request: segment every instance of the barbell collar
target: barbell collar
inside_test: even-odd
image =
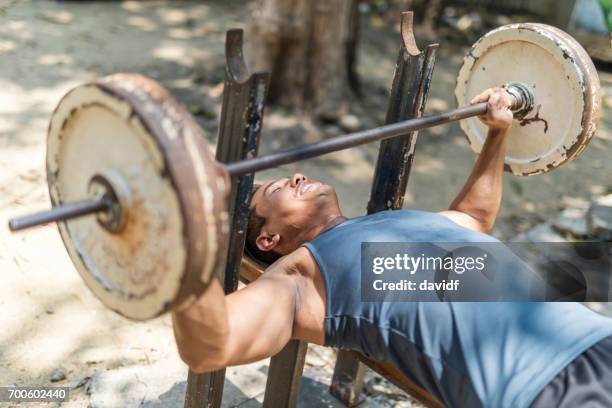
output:
[[[47,210],[17,218],[11,219],[8,224],[11,231],[18,231],[37,226],[41,226],[53,222],[57,222],[76,218],[92,214],[109,211],[112,205],[112,198],[106,195],[102,195],[96,198],[84,200],[60,205]]]
[[[514,100],[510,108],[513,113],[514,119],[521,120],[527,116],[533,109],[534,103],[534,96],[530,87],[524,83],[515,81],[506,84],[502,87],[512,96]]]

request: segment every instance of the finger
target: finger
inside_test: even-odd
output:
[[[503,103],[504,107],[508,108],[511,107],[513,102],[514,102],[514,98],[507,92],[503,92]]]
[[[482,102],[486,102],[489,98],[492,92],[493,92],[493,88],[489,88],[480,94],[474,97],[470,102],[470,104],[474,104]]]
[[[506,91],[502,89],[500,89],[497,93],[499,96],[499,104],[500,108],[502,107],[506,107],[510,106],[513,99],[513,97]]]
[[[506,122],[510,122],[512,121],[514,117],[513,113],[509,109],[505,109],[503,113],[504,121]]]
[[[501,95],[497,92],[493,92],[487,101],[488,113],[492,114],[494,110],[495,111],[501,109],[500,102]]]

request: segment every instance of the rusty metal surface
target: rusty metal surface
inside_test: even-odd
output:
[[[269,73],[250,73],[243,56],[243,30],[229,30],[226,37],[226,76],[225,80],[216,158],[219,162],[224,163],[257,157],[263,120],[265,100],[269,82]],[[231,226],[224,280],[226,293],[236,290],[239,279],[239,267],[243,252],[248,219],[249,203],[254,177],[253,173],[234,178],[229,198],[229,222]]]
[[[531,87],[534,95],[534,110],[513,124],[509,131],[506,159],[506,169],[516,175],[525,176],[539,174],[553,169],[575,158],[586,146],[595,132],[600,117],[601,92],[597,73],[591,60],[584,49],[568,34],[557,28],[543,24],[523,23],[503,26],[488,33],[476,42],[465,58],[457,79],[456,95],[459,105],[466,104],[475,94],[490,86],[499,86],[510,81],[519,81]],[[475,119],[465,120],[461,125],[474,151],[479,152],[486,137],[486,128]]]
[[[183,307],[196,300],[205,289],[211,277],[220,270],[221,262],[216,253],[223,252],[226,242],[226,228],[227,212],[225,205],[228,184],[221,167],[215,162],[209,150],[200,127],[182,105],[169,95],[163,87],[150,79],[137,75],[118,74],[104,79],[104,87],[110,91],[116,90],[132,103],[135,110],[145,121],[165,155],[166,168],[181,199],[184,221],[185,244],[188,249],[186,270],[181,283],[181,289],[174,301],[167,306],[167,310],[177,307]],[[151,107],[159,107],[162,112],[156,111]]]
[[[132,198],[129,209],[130,217],[126,227],[121,233],[110,234],[92,220],[86,218],[58,223],[60,234],[77,269],[94,294],[107,306],[126,317],[139,320],[151,318],[175,307],[183,306],[196,299],[218,267],[217,253],[224,244],[222,224],[226,213],[224,199],[227,182],[219,165],[215,163],[204,141],[200,128],[182,106],[171,97],[159,84],[142,76],[130,74],[117,74],[75,88],[64,97],[52,115],[49,128],[47,158],[47,174],[52,203],[56,206],[86,194],[87,188],[85,179],[80,178],[76,184],[70,174],[78,174],[80,168],[90,173],[119,172],[129,187]],[[115,129],[124,138],[116,142],[124,150],[117,152],[115,142],[92,147],[81,143],[93,134],[99,135],[95,142],[104,143],[104,136],[109,138]],[[128,145],[140,152],[130,161]],[[104,121],[91,125],[91,120],[101,116],[105,117]],[[150,241],[151,234],[156,236],[156,241]],[[114,276],[105,276],[113,270]]]
[[[412,30],[412,13],[402,13],[401,33],[403,40],[403,48],[399,53],[385,122],[388,124],[418,117],[423,115],[435,63],[438,44],[430,44],[422,51],[418,50]],[[404,136],[381,142],[373,180],[371,192],[367,210],[369,214],[384,210],[402,208],[407,184],[416,147],[418,131],[407,132]]]
[[[566,162],[572,160],[580,154],[588,144],[595,132],[599,123],[601,115],[601,110],[602,92],[597,71],[592,60],[580,43],[567,33],[555,27],[542,24],[524,24],[532,29],[546,29],[556,34],[559,39],[559,43],[569,48],[573,52],[564,54],[564,57],[576,64],[584,75],[583,97],[585,102],[585,109],[582,118],[582,122],[583,132],[577,136],[577,141],[572,147],[567,150],[567,157]]]
[[[227,232],[226,228],[227,214],[225,199],[228,191],[228,181],[222,169],[214,160],[206,143],[202,130],[185,108],[179,103],[158,83],[141,75],[118,74],[102,79],[103,87],[111,92],[115,91],[132,104],[134,114],[138,114],[149,129],[165,155],[166,174],[160,173],[162,177],[170,177],[180,198],[184,220],[185,245],[188,249],[186,269],[181,284],[181,288],[175,299],[167,307],[167,311],[177,307],[184,307],[196,300],[205,289],[212,276],[218,272],[222,262],[216,254],[225,250]]]

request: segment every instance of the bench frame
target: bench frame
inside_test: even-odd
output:
[[[226,63],[223,101],[216,159],[226,163],[257,155],[263,118],[264,103],[270,77],[268,73],[250,73],[243,56],[243,30],[229,30],[226,36]],[[435,63],[438,44],[428,45],[422,52],[418,49],[413,35],[413,12],[404,12],[401,21],[401,42],[386,118],[387,124],[421,116],[423,113]],[[368,214],[380,211],[401,209],[416,147],[417,131],[402,137],[381,141],[370,197],[367,208]],[[437,399],[404,376],[397,368],[388,363],[372,360],[356,352],[339,351],[332,381],[330,392],[349,407],[360,403],[365,365],[370,368],[428,407],[444,407]],[[240,177],[233,185],[229,201],[229,222],[231,226],[225,271],[219,277],[227,294],[237,289],[239,279],[248,284],[263,274],[263,268],[243,255],[250,196],[254,178],[252,174]],[[264,398],[263,407],[292,407],[296,405],[308,343],[291,340],[279,353],[271,358]],[[225,369],[213,373],[197,374],[189,371],[184,408],[221,407]]]

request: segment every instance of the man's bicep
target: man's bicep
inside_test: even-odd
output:
[[[275,354],[282,349],[292,336],[295,311],[296,293],[295,279],[286,273],[269,271],[247,287],[231,294],[226,297],[229,326],[228,355],[227,365],[235,365],[244,364],[262,359]]]
[[[451,210],[448,210],[437,213],[450,219],[457,224],[466,228],[479,232],[488,232],[483,227],[481,223],[473,217],[466,213],[459,211]]]

